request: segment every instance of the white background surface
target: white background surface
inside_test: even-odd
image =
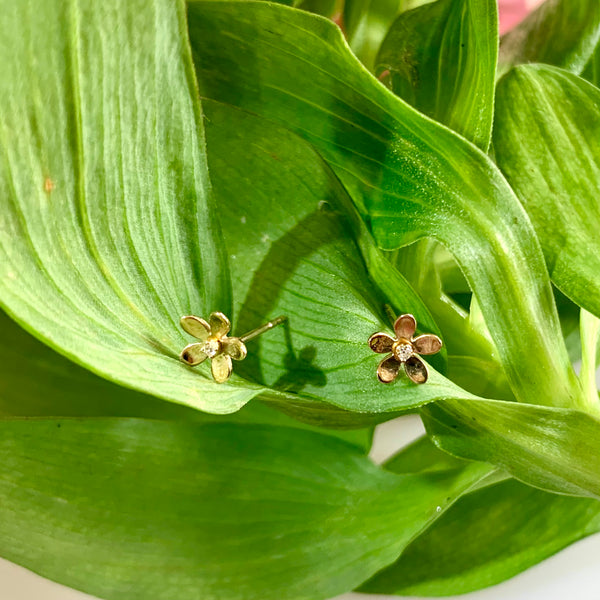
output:
[[[600,600],[600,535],[596,535],[575,544],[539,565],[502,584],[478,592],[456,597],[462,600]],[[92,600],[92,597],[48,581],[22,568],[0,559],[0,600]],[[380,462],[404,445],[421,434],[423,430],[419,419],[415,416],[387,423],[378,428],[371,455],[375,461]],[[382,600],[399,597],[377,595],[345,594],[334,600]]]

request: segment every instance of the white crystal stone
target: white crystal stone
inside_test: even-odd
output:
[[[204,343],[201,350],[210,358],[213,358],[219,353],[221,345],[218,339],[210,338]]]
[[[402,343],[396,345],[394,349],[394,354],[397,360],[404,362],[410,358],[414,353],[412,345],[407,343]]]

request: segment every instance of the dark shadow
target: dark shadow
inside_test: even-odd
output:
[[[306,346],[296,355],[292,344],[291,333],[289,322],[286,322],[285,335],[286,340],[287,352],[284,357],[283,362],[286,372],[273,384],[273,388],[284,391],[288,391],[298,393],[308,384],[318,387],[324,387],[327,381],[325,373],[313,364],[317,351],[316,346]]]
[[[302,261],[319,250],[323,245],[333,243],[337,240],[347,240],[349,235],[345,225],[345,219],[338,213],[327,211],[323,203],[323,207],[316,210],[297,223],[294,227],[273,243],[254,276],[238,318],[239,331],[251,330],[266,321],[277,316],[282,309],[275,309],[282,291]],[[285,371],[273,385],[276,389],[298,392],[307,385],[322,387],[326,384],[326,374],[314,364],[317,353],[316,347],[312,345],[301,348],[295,348],[292,333],[294,315],[288,315],[289,319],[284,325],[286,352],[281,359],[281,366]],[[238,373],[251,380],[264,383],[258,349],[256,345],[238,368]],[[263,342],[258,338],[249,343],[258,345]]]

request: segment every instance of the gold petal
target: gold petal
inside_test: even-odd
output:
[[[382,361],[379,365],[377,371],[377,375],[380,382],[385,383],[390,383],[394,381],[398,374],[401,364],[395,357],[391,356]]]
[[[209,315],[209,320],[211,335],[218,338],[225,336],[229,332],[231,327],[230,322],[226,315],[220,312],[214,312]]]
[[[425,364],[417,355],[414,355],[405,362],[405,370],[407,375],[414,383],[418,384],[422,384],[426,382],[428,378],[428,373],[427,368]]]
[[[440,351],[442,347],[442,343],[441,339],[437,336],[432,334],[426,334],[417,337],[413,339],[412,343],[418,353],[423,355],[427,355],[434,354]]]
[[[184,348],[180,355],[180,359],[184,362],[192,366],[195,366],[201,363],[209,357],[206,354],[202,349],[205,345],[202,343],[194,343],[189,345]]]
[[[231,357],[235,360],[243,360],[247,354],[247,350],[245,345],[240,338],[234,337],[226,337],[221,340],[223,352]]]
[[[414,334],[416,330],[416,321],[413,315],[409,314],[404,314],[398,317],[394,325],[394,329],[398,339],[403,339],[410,340]]]
[[[210,328],[208,323],[202,318],[195,316],[183,316],[180,320],[180,325],[186,332],[202,341],[206,341],[210,334]]]
[[[232,372],[232,361],[231,357],[225,354],[220,354],[211,360],[211,365],[212,373],[215,381],[218,383],[222,383],[226,381],[230,376]]]
[[[389,335],[385,333],[375,333],[369,338],[368,343],[372,351],[379,353],[388,353],[392,351],[392,347],[394,343],[394,339]]]

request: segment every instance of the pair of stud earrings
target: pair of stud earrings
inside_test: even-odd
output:
[[[229,319],[221,312],[212,312],[208,321],[196,316],[183,316],[180,321],[182,327],[187,333],[201,341],[190,344],[184,348],[180,355],[181,360],[191,366],[196,366],[207,359],[211,359],[211,369],[214,380],[219,383],[225,382],[230,376],[233,369],[232,360],[242,360],[248,355],[245,343],[278,325],[286,321],[286,317],[281,316],[239,337],[227,337],[231,327]],[[383,383],[390,383],[394,381],[403,367],[406,374],[415,384],[426,383],[428,376],[427,367],[419,355],[428,355],[438,353],[443,345],[438,335],[426,334],[415,337],[417,322],[412,314],[402,314],[394,323],[395,338],[385,333],[379,332],[372,335],[368,341],[369,348],[376,353],[389,355],[380,362],[377,371],[378,380]]]

